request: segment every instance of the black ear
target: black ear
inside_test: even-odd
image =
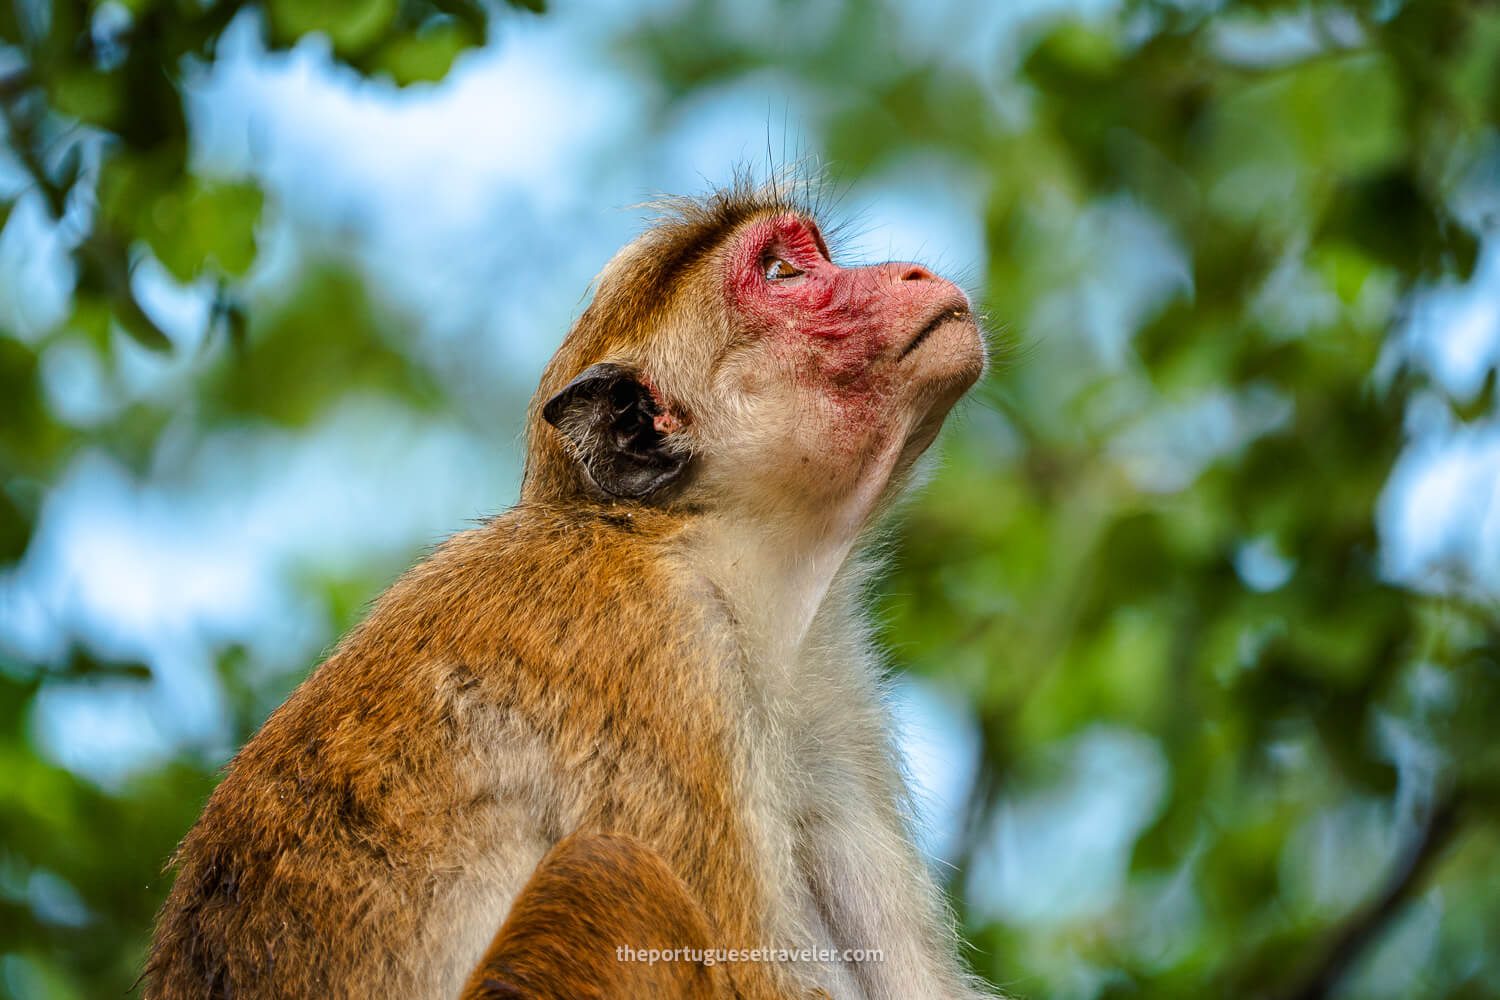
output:
[[[655,418],[664,412],[636,371],[621,364],[601,363],[589,367],[546,403],[542,411],[543,418],[569,438],[592,479],[603,491],[621,498],[640,499],[676,481],[687,464],[687,456],[667,449],[664,435],[655,427]]]

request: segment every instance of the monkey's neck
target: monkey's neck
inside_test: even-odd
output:
[[[836,506],[822,511],[778,512],[732,510],[705,515],[694,540],[698,565],[728,602],[735,619],[757,653],[790,663],[801,651],[821,610],[835,603],[834,614],[848,611],[845,602],[830,602],[829,597],[862,537],[900,485],[905,471],[902,438],[895,438],[868,461],[857,485]]]
[[[835,580],[849,558],[856,539],[856,534],[802,533],[783,525],[768,525],[729,516],[714,516],[706,518],[695,541],[695,563],[728,605],[735,622],[757,653],[785,661],[792,659],[801,648]]]

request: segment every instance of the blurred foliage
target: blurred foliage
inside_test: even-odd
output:
[[[1500,997],[1499,752],[1488,728],[1500,712],[1500,628],[1493,604],[1414,593],[1381,579],[1373,511],[1404,442],[1407,402],[1430,388],[1419,371],[1372,374],[1411,293],[1424,283],[1469,276],[1481,236],[1455,217],[1451,200],[1500,116],[1500,9],[1468,0],[1365,4],[1132,2],[1104,21],[1051,23],[996,60],[1000,83],[911,43],[893,11],[864,4],[818,8],[774,0],[753,24],[714,0],[691,0],[618,41],[618,52],[663,89],[662,120],[694,95],[765,67],[819,98],[821,147],[848,183],[914,152],[938,153],[982,178],[988,265],[976,288],[999,332],[999,357],[911,518],[879,611],[900,662],[964,695],[979,718],[983,761],[953,882],[979,971],[1022,997]],[[130,276],[145,258],[217,289],[209,336],[235,348],[205,355],[193,404],[201,429],[245,419],[304,426],[332,402],[325,373],[438,409],[445,390],[396,349],[360,281],[335,267],[306,273],[280,306],[252,311],[235,284],[256,259],[261,192],[193,171],[182,99],[183,74],[207,62],[239,4],[135,0],[122,4],[20,2],[0,9],[0,97],[7,147],[54,219],[68,220],[76,279],[69,318],[40,339],[0,336],[0,566],[23,556],[48,487],[80,452],[98,448],[134,469],[146,462],[180,401],[135,401],[109,421],[85,426],[52,413],[41,385],[40,355],[61,338],[78,338],[106,362],[138,347],[172,353],[173,341],[138,303]],[[106,791],[43,758],[31,730],[31,705],[48,686],[146,684],[151,670],[77,649],[47,664],[0,656],[0,908],[0,998],[117,996],[134,981],[164,881],[156,873],[215,781],[210,748]],[[968,900],[973,862],[1001,802],[1044,781],[1048,749],[1103,721],[1149,735],[1165,757],[1169,790],[1132,851],[1127,884],[1110,906],[1046,925],[996,918]],[[412,0],[269,0],[263,11],[274,46],[322,31],[342,62],[401,84],[441,78],[457,54],[487,38],[487,4]],[[1130,262],[1120,219],[1153,219],[1183,256],[1185,273],[1104,329],[1084,306]],[[1355,810],[1373,810],[1392,842],[1380,858],[1350,849],[1328,880],[1355,889],[1321,894],[1297,882],[1291,845]],[[219,670],[236,739],[250,732],[291,681],[230,646]],[[1310,26],[1313,43],[1292,57],[1237,59],[1225,34],[1292,20]],[[348,625],[380,580],[326,580],[331,634]],[[1392,725],[1432,750],[1435,774],[1417,782],[1380,737]],[[1442,924],[1413,951],[1404,930],[1420,907],[1439,907]],[[1494,414],[1494,379],[1479,401],[1451,408],[1460,422]],[[1166,893],[1187,877],[1194,904],[1167,920]],[[1242,431],[1221,442],[1209,425],[1226,408]],[[1244,569],[1255,554],[1272,564],[1271,578]]]

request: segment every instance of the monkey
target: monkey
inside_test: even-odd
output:
[[[397,581],[238,752],[169,862],[176,878],[159,912],[144,974],[147,1000],[231,997],[632,997],[875,1000],[989,997],[959,958],[949,909],[913,842],[911,809],[863,598],[878,561],[869,552],[951,409],[987,369],[987,346],[966,294],[916,263],[836,264],[814,209],[782,186],[739,180],[706,196],[662,201],[659,217],[602,268],[589,299],[545,368],[527,413],[525,462],[517,504],[452,537]],[[751,960],[641,965],[619,959],[622,947],[743,950]],[[856,948],[880,953],[878,962],[847,957]]]

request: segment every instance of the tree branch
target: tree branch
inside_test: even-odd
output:
[[[1277,996],[1277,1000],[1322,1000],[1332,995],[1335,988],[1370,947],[1377,942],[1389,924],[1418,891],[1436,860],[1462,826],[1460,814],[1463,801],[1459,792],[1454,791],[1439,802],[1421,831],[1409,844],[1379,895],[1361,911],[1352,916],[1332,938],[1315,961],[1294,985]]]

